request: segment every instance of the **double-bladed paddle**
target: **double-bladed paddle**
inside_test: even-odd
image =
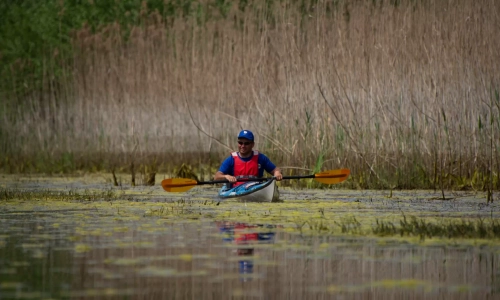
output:
[[[309,175],[283,176],[283,179],[299,179],[312,178],[317,181],[324,184],[334,184],[342,182],[347,179],[350,173],[350,169],[339,169],[335,170],[331,170]],[[192,179],[184,178],[174,178],[170,179],[164,179],[161,184],[164,190],[170,192],[184,192],[192,188],[197,185],[212,184],[226,183],[230,182],[226,180],[204,181],[197,181]],[[264,181],[270,178],[239,178],[238,181]]]

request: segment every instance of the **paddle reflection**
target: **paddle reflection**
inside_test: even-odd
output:
[[[256,244],[267,244],[274,243],[276,225],[264,224],[252,224],[228,221],[221,222],[217,222],[218,229],[223,235],[223,241],[237,245],[236,254],[242,258],[238,261],[240,277],[241,281],[247,281],[251,280],[251,276],[247,276],[253,273],[253,257]]]

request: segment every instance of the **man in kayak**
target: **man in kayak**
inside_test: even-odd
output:
[[[272,175],[279,181],[283,178],[282,174],[279,168],[275,166],[267,156],[253,149],[254,145],[254,136],[252,132],[248,130],[242,130],[238,136],[238,152],[232,152],[230,156],[224,160],[218,171],[214,175],[214,180],[227,180],[231,183],[233,187],[243,183],[244,182],[237,182],[237,177],[263,177],[264,170]]]

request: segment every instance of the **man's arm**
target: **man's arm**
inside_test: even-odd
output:
[[[236,177],[222,173],[221,171],[217,171],[214,176],[214,180],[228,180],[228,181],[233,183],[237,181]]]
[[[263,164],[265,170],[276,178],[276,180],[281,181],[283,177],[281,172],[280,168],[276,167],[274,164],[268,157],[261,153],[258,154],[262,157],[260,162]]]
[[[230,173],[233,167],[234,161],[232,157],[230,156],[224,160],[219,169],[214,175],[214,180],[228,180],[229,182],[233,182],[233,183],[237,181],[236,177],[233,176],[227,173]]]

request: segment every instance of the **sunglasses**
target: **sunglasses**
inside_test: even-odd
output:
[[[253,142],[246,142],[238,141],[239,146],[240,145],[244,145],[247,146],[251,144]]]

